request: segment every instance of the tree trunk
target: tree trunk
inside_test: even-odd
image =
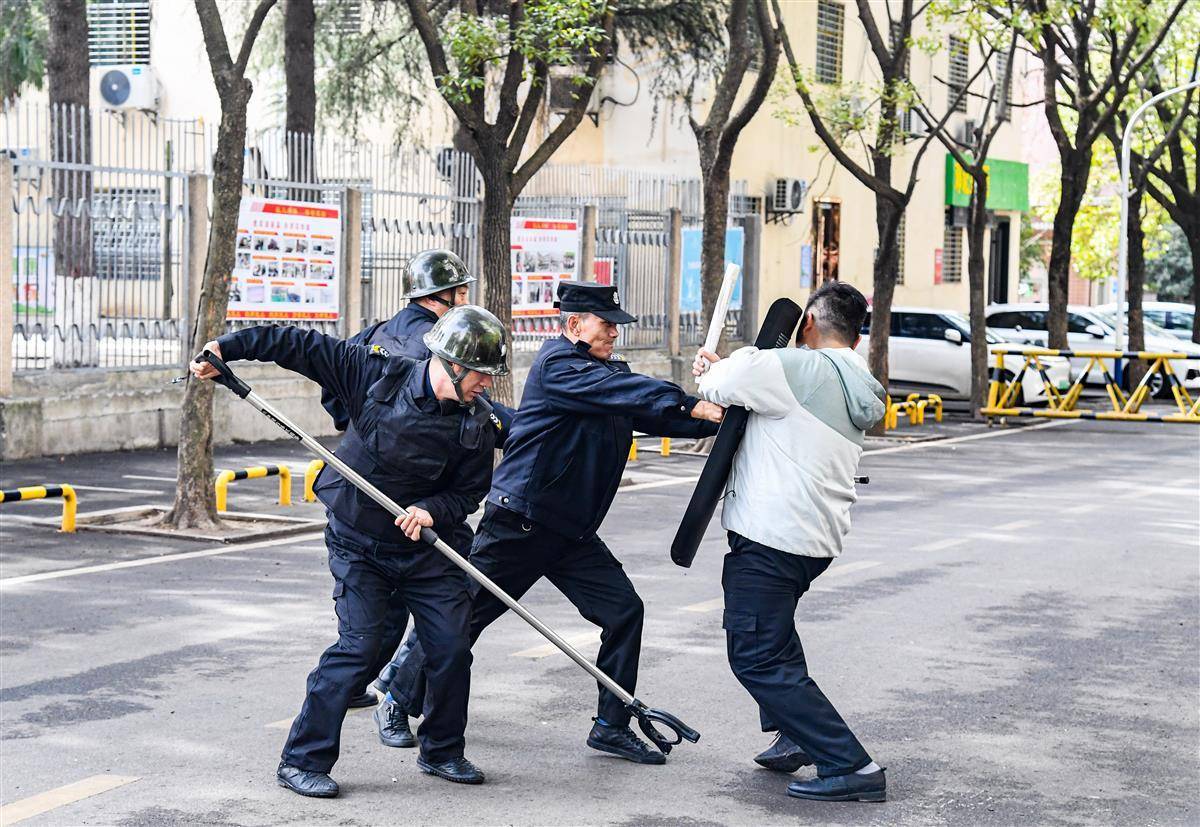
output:
[[[1068,348],[1067,329],[1067,311],[1073,226],[1087,188],[1092,154],[1090,147],[1085,151],[1078,151],[1062,158],[1062,170],[1060,180],[1061,193],[1053,224],[1053,232],[1048,270],[1048,288],[1049,310],[1047,316],[1048,348],[1064,349]]]
[[[697,142],[700,146],[703,199],[701,266],[701,326],[705,332],[713,316],[724,276],[731,162],[729,155],[717,149],[718,135],[710,132]],[[727,336],[723,326],[717,345],[718,351],[726,350]]]
[[[1200,344],[1200,220],[1193,220],[1183,229],[1188,242],[1192,264],[1193,279],[1192,296],[1195,309],[1191,340],[1195,343]]]
[[[507,330],[512,330],[512,272],[510,240],[513,202],[510,177],[504,170],[501,159],[483,157],[482,162],[477,158],[484,183],[482,225],[482,266],[480,299],[483,305],[499,319]],[[492,392],[493,397],[506,404],[516,405],[511,374],[506,377],[497,377]],[[510,353],[510,369],[514,360]]]
[[[204,345],[224,334],[230,275],[234,266],[236,230],[242,191],[242,178],[247,116],[246,111],[252,88],[247,79],[233,81],[231,93],[222,96],[222,113],[213,165],[213,205],[206,264],[191,352],[198,354]],[[189,379],[184,393],[178,450],[178,483],[173,507],[163,519],[162,524],[176,529],[219,527],[213,481],[212,432],[214,382]]]
[[[315,58],[314,49],[315,14],[313,0],[284,0],[284,50],[283,57],[286,85],[286,126],[288,149],[288,180],[293,182],[316,183],[314,137],[316,122]],[[318,200],[319,194],[313,190],[300,188],[291,190],[293,200]]]
[[[77,164],[91,164],[90,73],[86,0],[46,0],[45,7],[48,25],[46,64],[50,109],[51,161]],[[54,241],[55,272],[57,277],[75,278],[92,275],[92,239],[90,210],[92,193],[92,177],[90,171],[55,169],[51,176],[56,211]]]
[[[1142,206],[1145,189],[1134,189],[1128,200],[1129,223],[1127,228],[1128,256],[1127,281],[1128,325],[1126,351],[1145,351],[1143,304],[1145,283],[1144,230],[1142,226]],[[1127,363],[1128,387],[1133,388],[1141,381],[1149,365],[1143,361],[1131,360]]]
[[[898,272],[899,251],[897,246],[899,225],[903,212],[902,208],[889,199],[877,194],[875,199],[878,252],[874,263],[869,334],[868,366],[873,376],[887,389],[889,372],[888,356],[892,306]],[[874,435],[883,435],[884,429],[882,420],[869,432]],[[890,181],[890,164],[886,170]]]
[[[968,272],[971,376],[971,416],[975,419],[982,419],[979,411],[984,406],[987,382],[987,351],[985,308],[986,304],[986,282],[984,244],[987,222],[986,200],[988,183],[986,173],[981,168],[971,173],[974,184],[969,207],[968,246]]]

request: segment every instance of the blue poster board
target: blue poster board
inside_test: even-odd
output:
[[[802,245],[801,249],[800,268],[800,288],[811,288],[813,284],[812,249],[812,245]]]
[[[680,311],[700,313],[701,309],[701,247],[702,231],[698,228],[682,229],[682,246],[681,261],[682,277],[680,303]],[[737,227],[726,229],[725,260],[726,264],[732,263],[743,266],[744,228]],[[742,279],[740,274],[732,294],[730,309],[741,309]]]

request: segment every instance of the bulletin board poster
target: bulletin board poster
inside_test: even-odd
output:
[[[581,234],[578,220],[568,220],[520,217],[512,219],[510,243],[512,278],[512,314],[515,322],[550,317],[557,318],[558,312],[553,306],[560,281],[577,278]],[[520,330],[538,331],[540,326],[514,325]]]
[[[341,234],[341,219],[339,206],[250,196],[242,199],[239,214],[234,270],[232,274],[227,319],[308,320],[337,320],[339,316],[339,269]]]
[[[701,254],[702,232],[701,228],[685,228],[681,234],[681,287],[680,308],[681,312],[699,313],[701,309]],[[745,232],[743,227],[726,229],[725,252],[726,265],[732,263],[742,267],[743,263],[744,237]],[[730,310],[741,309],[742,277],[739,273],[731,298]]]

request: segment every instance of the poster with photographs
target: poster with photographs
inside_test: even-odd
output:
[[[550,335],[556,334],[558,312],[553,306],[559,281],[577,278],[580,237],[579,221],[571,220],[513,217],[511,227],[512,311],[514,331],[520,333]]]
[[[339,206],[248,196],[242,199],[239,215],[234,269],[232,275],[227,318],[275,320],[337,320],[339,316],[338,288],[341,227]]]

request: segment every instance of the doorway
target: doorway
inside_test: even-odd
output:
[[[991,231],[988,271],[988,303],[1000,304],[1009,302],[1010,262],[1010,219],[1006,217],[997,217],[995,224]]]
[[[840,240],[840,202],[820,200],[814,200],[814,244],[813,242],[816,282],[816,286],[839,278]]]

